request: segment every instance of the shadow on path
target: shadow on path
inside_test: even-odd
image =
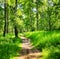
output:
[[[24,38],[26,37],[21,37],[22,41],[22,49],[20,54],[22,54],[20,56],[15,58],[16,59],[38,59],[42,57],[42,53],[40,52],[38,52],[40,51],[36,49],[32,50],[33,47],[30,42],[30,39]]]

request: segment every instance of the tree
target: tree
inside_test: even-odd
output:
[[[5,22],[3,35],[4,37],[7,32],[8,34],[8,4],[7,0],[5,0],[4,3],[4,16]]]
[[[18,37],[18,32],[16,22],[15,23],[14,27],[15,33],[15,37]],[[15,0],[15,17],[18,17],[16,16],[17,8],[17,0]],[[16,18],[15,19],[16,21]]]
[[[39,19],[38,12],[38,0],[36,0],[36,11],[37,9],[36,16],[37,21],[36,19],[37,23],[36,21],[37,25],[37,31],[39,27],[38,25],[40,24],[38,24],[39,20],[37,19]]]

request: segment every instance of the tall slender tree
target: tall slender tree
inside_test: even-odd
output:
[[[5,20],[4,29],[3,35],[4,37],[7,32],[8,34],[8,4],[7,0],[4,0],[4,18]]]
[[[38,24],[39,26],[38,21],[39,23],[38,17],[39,19],[38,14],[38,0],[36,0],[36,11],[37,9],[36,16],[36,21],[37,31],[39,27]]]
[[[18,37],[18,31],[17,26],[15,21],[14,29],[15,31],[15,37]],[[15,19],[16,21],[16,16],[17,8],[17,0],[15,0]]]

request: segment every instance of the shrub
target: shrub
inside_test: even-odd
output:
[[[43,49],[43,58],[41,59],[60,59],[60,45],[59,47],[55,47],[51,46],[51,47]]]

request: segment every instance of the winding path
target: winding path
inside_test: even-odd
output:
[[[40,51],[36,49],[32,50],[33,47],[30,42],[30,39],[28,39],[25,37],[21,37],[22,41],[22,47],[21,56],[20,56],[15,59],[37,59],[42,57],[42,53],[40,52],[38,52]]]

